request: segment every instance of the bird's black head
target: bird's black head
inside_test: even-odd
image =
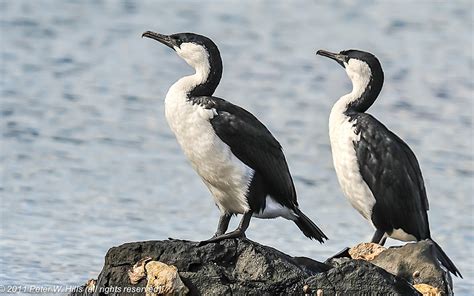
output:
[[[324,50],[318,50],[316,54],[323,56],[333,59],[337,62],[348,71],[355,72],[363,72],[363,65],[361,64],[366,64],[372,73],[382,72],[382,68],[380,63],[378,59],[371,53],[359,50],[351,49],[349,50],[344,50],[339,53],[334,53]],[[359,73],[362,75],[365,73]]]
[[[146,30],[141,36],[156,40],[165,45],[171,48],[192,67],[196,70],[196,74],[203,80],[197,85],[193,89],[190,93],[191,96],[197,96],[212,95],[220,81],[223,68],[220,53],[215,43],[210,39],[201,35],[193,33],[178,33],[170,35],[165,35]]]
[[[215,43],[210,39],[204,36],[193,33],[178,33],[170,35],[165,35],[149,31],[142,34],[142,37],[147,37],[156,40],[172,49],[191,66],[196,69],[200,67],[208,68],[212,62],[221,62],[220,53]]]
[[[344,50],[338,53],[334,53],[324,50],[318,50],[316,54],[333,59],[345,68],[347,74],[352,81],[353,85],[354,101],[351,106],[362,112],[364,112],[373,103],[380,92],[384,81],[384,74],[380,62],[373,54],[364,51],[351,49],[352,50]]]

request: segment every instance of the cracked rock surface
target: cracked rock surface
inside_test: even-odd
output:
[[[198,246],[196,242],[177,240],[134,242],[111,248],[106,255],[104,267],[98,277],[94,291],[79,288],[73,295],[144,295],[147,279],[143,278],[134,284],[130,282],[129,271],[137,262],[148,257],[152,260],[175,266],[183,283],[189,290],[189,295],[302,295],[306,294],[315,295],[320,290],[325,295],[343,295],[348,293],[367,294],[420,295],[406,280],[389,273],[381,268],[363,260],[354,260],[347,258],[339,258],[340,263],[329,265],[304,257],[292,257],[273,248],[261,245],[247,239],[230,239],[221,242]]]
[[[349,260],[326,272],[317,274],[310,277],[306,280],[308,286],[310,290],[315,292],[319,290],[323,290],[323,295],[420,295],[409,283],[366,261],[358,259],[356,260]]]

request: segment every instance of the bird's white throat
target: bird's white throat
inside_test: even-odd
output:
[[[371,71],[367,63],[352,58],[345,66],[346,71],[352,82],[353,86],[351,93],[342,96],[334,105],[331,111],[329,122],[329,132],[334,165],[341,188],[343,192],[355,209],[358,210],[369,222],[371,217],[372,208],[375,203],[375,199],[372,193],[360,175],[356,152],[352,143],[359,141],[360,135],[356,134],[354,126],[354,122],[350,122],[350,117],[345,114],[350,104],[359,99],[369,84],[371,77]]]
[[[189,65],[195,70],[195,74],[183,77],[176,82],[171,88],[177,91],[181,91],[186,93],[190,91],[195,87],[203,83],[208,79],[210,71],[209,54],[203,46],[192,43],[184,43],[179,47],[174,47],[177,54]]]
[[[338,105],[338,109],[345,111],[345,110],[349,104],[359,99],[362,95],[369,85],[371,79],[372,73],[368,64],[360,60],[354,59],[350,59],[348,63],[344,62],[346,72],[352,83],[352,90],[350,93],[343,96],[339,99],[335,106]]]

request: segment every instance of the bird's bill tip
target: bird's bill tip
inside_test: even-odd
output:
[[[142,33],[141,38],[146,37],[154,39],[159,36],[161,35],[161,34],[153,32],[154,31],[146,31]]]
[[[176,45],[174,40],[169,36],[158,33],[151,31],[147,31],[143,33],[142,32],[141,38],[145,37],[156,40],[157,41],[173,49],[174,49],[175,44]]]
[[[320,50],[317,51],[316,54],[319,55],[327,57],[334,59],[340,54],[335,53],[320,49]]]
[[[338,63],[343,67],[345,68],[345,64],[343,63],[347,62],[348,58],[346,55],[339,53],[335,53],[324,50],[319,50],[315,53],[318,55],[324,56],[334,60]]]

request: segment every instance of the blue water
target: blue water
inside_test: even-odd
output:
[[[218,213],[207,190],[185,159],[164,118],[163,100],[169,86],[181,76],[193,71],[168,48],[140,36],[146,29],[166,33],[194,31],[211,37],[220,47],[225,67],[222,83],[215,94],[247,108],[263,121],[283,145],[297,189],[302,209],[331,237],[324,246],[306,239],[290,221],[253,219],[247,237],[291,254],[323,260],[346,246],[371,239],[372,229],[348,203],[340,192],[332,164],[328,135],[328,116],[333,103],[350,89],[350,82],[343,70],[335,63],[315,55],[317,49],[339,50],[353,48],[365,49],[377,54],[384,68],[386,80],[380,98],[369,111],[408,142],[417,155],[423,171],[430,202],[431,232],[463,273],[464,280],[455,279],[455,290],[459,296],[473,291],[473,210],[473,4],[469,1],[434,2],[352,1],[232,1],[222,4],[216,1],[40,1],[0,1],[1,92],[0,115],[0,188],[1,200],[0,285],[80,285],[100,272],[106,251],[111,247],[130,241],[164,239],[170,236],[193,240],[207,239],[215,230]]]

